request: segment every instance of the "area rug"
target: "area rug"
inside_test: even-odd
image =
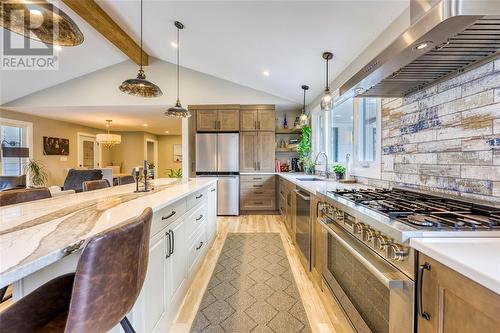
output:
[[[280,235],[276,233],[229,233],[222,250],[192,326],[191,332],[273,332],[278,333],[311,332],[310,326],[284,250]]]

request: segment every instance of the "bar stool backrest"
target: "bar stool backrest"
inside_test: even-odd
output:
[[[140,216],[129,220],[108,231],[98,234],[91,238],[85,247],[78,262],[65,332],[74,332],[99,333],[108,331],[124,318],[134,305],[143,285],[148,265],[149,245],[152,212],[151,208],[147,208]]]

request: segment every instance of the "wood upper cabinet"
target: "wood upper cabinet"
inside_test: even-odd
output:
[[[258,130],[265,131],[274,131],[275,129],[275,110],[258,110],[258,120],[257,118],[258,124]]]
[[[500,332],[500,295],[497,294],[427,256],[419,254],[420,281],[422,285],[421,304],[422,313],[418,313],[418,333],[433,333],[440,332],[447,333],[464,332],[471,333]],[[418,311],[419,291],[417,282],[417,313]]]
[[[240,172],[247,172],[259,171],[266,172],[274,172],[275,166],[275,146],[274,139],[275,141],[274,133],[270,132],[240,132]]]
[[[197,123],[196,128],[198,132],[234,132],[239,130],[239,109],[229,109],[217,110],[196,110],[196,117]]]
[[[258,114],[257,110],[242,110],[240,114],[240,130],[243,131],[253,131],[257,130],[257,120]]]
[[[240,131],[275,131],[275,109],[250,109],[242,108],[240,115]]]

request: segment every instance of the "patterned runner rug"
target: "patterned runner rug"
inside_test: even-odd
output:
[[[192,326],[191,332],[273,332],[278,333],[311,332],[310,326],[284,250],[280,235],[276,233],[229,233],[222,250]]]

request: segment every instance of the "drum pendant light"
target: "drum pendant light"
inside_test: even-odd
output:
[[[329,60],[333,59],[333,54],[330,52],[324,52],[322,56],[326,61],[326,85],[325,90],[321,99],[320,106],[322,111],[329,111],[333,109],[333,95],[330,90],[329,83],[329,69],[328,64],[329,66]]]
[[[164,113],[166,116],[178,118],[184,118],[191,117],[191,113],[186,109],[182,107],[179,97],[180,81],[180,63],[179,56],[180,52],[179,31],[185,27],[180,21],[175,21],[174,25],[177,29],[177,98],[175,106],[171,107]]]
[[[96,137],[96,141],[100,144],[106,148],[111,148],[116,145],[121,143],[121,135],[115,134],[111,134],[110,131],[111,124],[112,120],[106,120],[106,124],[107,132],[106,134],[97,134]]]
[[[2,0],[0,6],[0,26],[6,29],[30,39],[40,41],[46,44],[64,46],[76,46],[81,44],[84,40],[84,36],[74,21],[64,12],[54,5],[43,0],[30,1],[16,0],[12,0],[6,1]]]
[[[142,38],[143,30],[143,1],[141,0],[140,3],[140,14],[141,18],[140,37],[140,50],[141,54],[140,61],[140,68],[137,77],[133,79],[129,79],[123,82],[119,87],[121,91],[130,95],[147,98],[158,97],[162,96],[163,94],[160,88],[156,85],[150,81],[146,80],[146,76],[143,67],[143,36]]]
[[[300,121],[300,126],[304,126],[307,125],[308,121],[308,116],[306,113],[306,92],[309,88],[310,87],[306,85],[302,85],[301,87],[303,90],[303,105],[302,112],[299,119]]]

